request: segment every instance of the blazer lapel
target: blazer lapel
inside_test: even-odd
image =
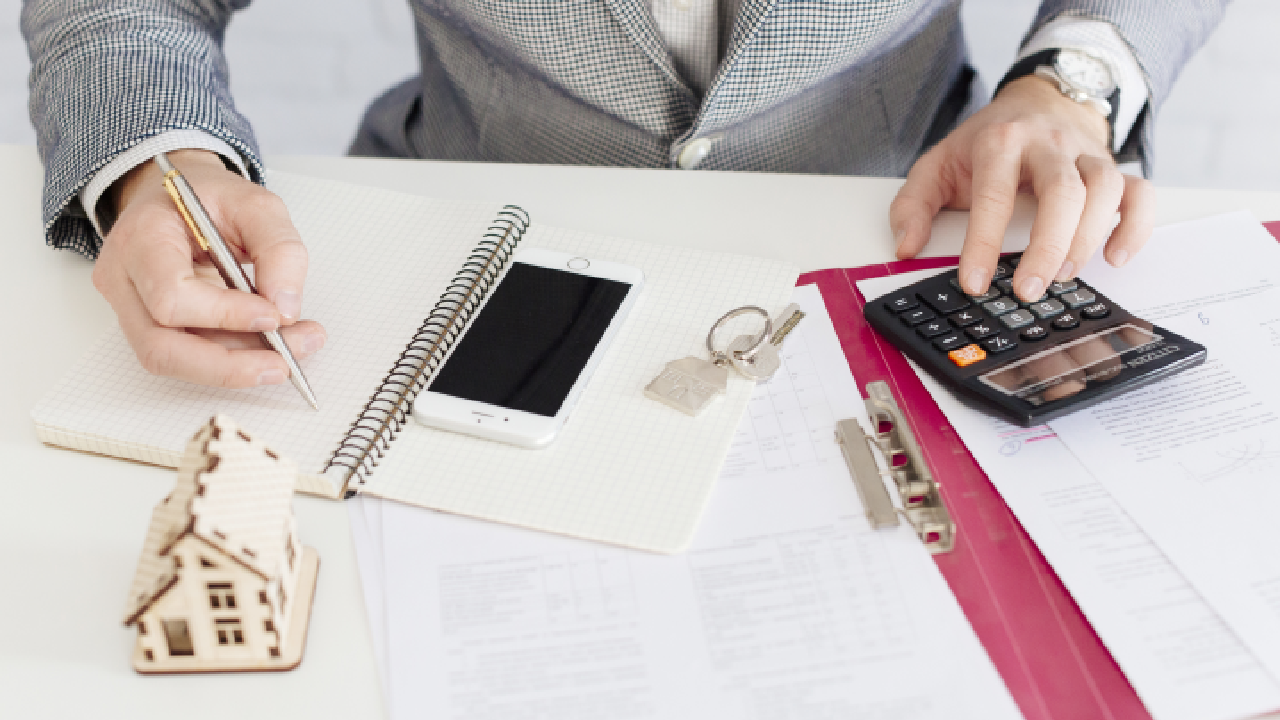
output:
[[[744,111],[745,107],[726,108],[723,103],[716,101],[728,96],[733,96],[741,91],[741,64],[743,59],[753,48],[759,37],[761,28],[765,26],[779,0],[742,0],[728,41],[723,59],[711,83],[695,118],[691,132],[697,133],[700,128],[722,126]]]
[[[716,80],[732,71],[733,67],[745,51],[756,38],[760,28],[779,0],[742,0],[739,7]]]
[[[669,54],[653,22],[651,13],[646,6],[645,0],[606,0],[606,3],[633,42],[642,50],[670,81],[692,97],[692,91],[685,83],[676,70]]]

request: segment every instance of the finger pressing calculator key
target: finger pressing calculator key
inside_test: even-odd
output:
[[[1204,362],[1206,348],[1132,315],[1080,279],[1051,283],[1044,296],[1030,303],[1012,294],[1010,281],[1021,256],[1002,257],[989,290],[979,297],[965,294],[953,268],[866,304],[864,314],[875,329],[954,392],[975,401],[988,410],[1022,426],[1032,426],[1088,406]]]

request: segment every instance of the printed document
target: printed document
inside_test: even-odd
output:
[[[364,580],[380,579],[388,701],[393,718],[424,717],[459,720],[523,717],[588,718],[808,718],[857,717],[1002,719],[1021,717],[932,559],[908,524],[882,531],[871,530],[834,439],[834,420],[867,415],[817,288],[797,288],[795,298],[808,315],[785,342],[782,370],[756,390],[693,546],[683,555],[661,556],[385,503],[380,518],[362,517],[365,532],[381,523],[383,566]],[[368,542],[361,557],[361,568],[378,549]]]
[[[1280,381],[1274,373],[1274,355],[1280,345],[1280,289],[1206,306],[1159,321],[1159,325],[1207,346],[1210,359],[1202,366],[1051,423],[1055,431],[1197,589],[1275,677],[1280,677],[1280,555],[1275,552],[1274,517],[1280,493]]]

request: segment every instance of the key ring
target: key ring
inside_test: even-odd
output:
[[[720,318],[712,327],[706,339],[706,344],[714,363],[722,366],[730,361],[727,353],[715,349],[713,341],[716,332],[722,324],[733,318],[750,313],[756,313],[764,317],[765,321],[764,329],[752,342],[751,346],[746,350],[735,352],[735,358],[746,361],[754,357],[773,333],[772,320],[768,312],[758,306],[744,306],[730,311]]]

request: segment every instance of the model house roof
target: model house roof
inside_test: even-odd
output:
[[[178,570],[169,551],[182,539],[190,536],[208,547],[210,562],[235,562],[267,579],[280,574],[293,519],[291,502],[296,475],[295,465],[252,437],[224,415],[212,418],[188,443],[181,462],[174,490],[155,508],[128,599],[125,621],[129,625],[178,581]]]

